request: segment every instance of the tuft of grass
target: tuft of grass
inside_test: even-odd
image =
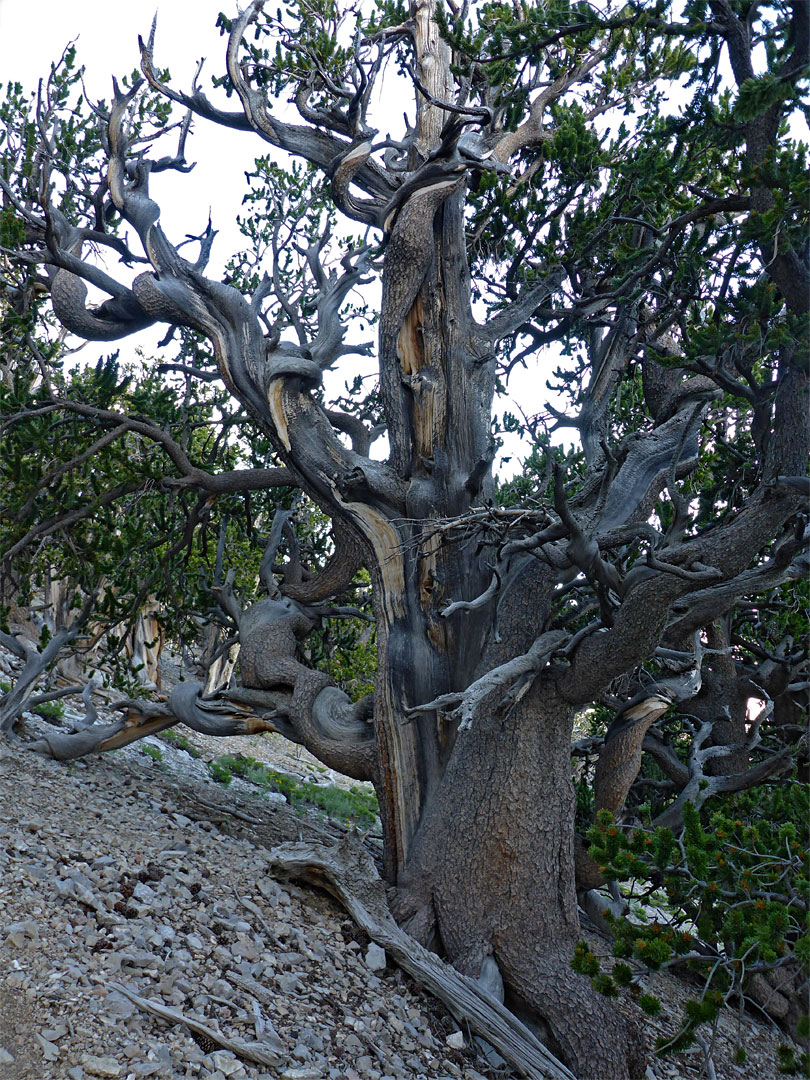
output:
[[[163,754],[159,747],[147,744],[145,744],[140,747],[141,752],[151,758],[157,763],[163,762]]]
[[[161,733],[161,738],[175,747],[184,751],[194,758],[200,758],[202,754],[187,737],[170,729]]]
[[[227,785],[235,775],[265,790],[271,790],[282,793],[293,806],[310,806],[319,809],[329,816],[346,822],[364,826],[372,826],[380,813],[375,793],[354,785],[347,790],[333,785],[322,785],[299,781],[285,773],[279,772],[252,758],[242,755],[224,755],[207,765],[208,769],[215,781]]]

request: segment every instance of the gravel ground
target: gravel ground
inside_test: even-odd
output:
[[[64,765],[29,752],[26,745],[46,728],[45,721],[27,714],[20,738],[0,742],[0,1076],[5,1080],[83,1080],[88,1077],[156,1077],[219,1080],[477,1080],[510,1074],[489,1064],[467,1032],[384,957],[327,896],[272,879],[267,869],[267,849],[307,828],[336,828],[296,816],[282,801],[235,778],[227,789],[212,782],[202,760],[153,739],[157,761],[145,754],[142,745]],[[775,1048],[784,1038],[749,1018],[725,1016],[717,1030],[713,1054],[717,1080],[776,1080]],[[206,757],[241,752],[311,780],[336,781],[316,761],[278,737],[214,740],[183,731]],[[657,977],[648,987],[665,1001],[664,1015],[645,1028],[650,1039],[674,1026],[691,989],[671,975]],[[699,1048],[674,1063],[654,1061],[649,1078],[708,1077]],[[174,1010],[214,1031],[215,1039],[144,1010],[123,991]],[[263,1065],[245,1059],[258,1044],[269,1057]],[[731,1062],[740,1043],[749,1055],[742,1067]],[[10,673],[16,661],[5,655],[0,666]],[[242,1040],[232,1049],[222,1048],[223,1039]]]

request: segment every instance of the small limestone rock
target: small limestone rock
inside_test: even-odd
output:
[[[466,1047],[466,1043],[462,1031],[456,1031],[447,1036],[446,1040],[446,1044],[453,1049],[461,1050]]]
[[[21,940],[27,938],[34,940],[39,938],[38,928],[35,920],[23,920],[9,924],[5,927],[3,932],[10,937],[16,935],[20,935]]]
[[[122,995],[115,991],[110,991],[106,997],[106,1008],[108,1013],[123,1020],[129,1019],[136,1011],[134,1005]]]
[[[46,1061],[56,1061],[59,1056],[59,1049],[56,1045],[45,1038],[41,1035],[37,1033],[36,1038],[42,1052],[43,1056]]]
[[[286,995],[290,995],[298,992],[300,988],[301,976],[297,974],[276,974],[275,981],[281,992]]]
[[[231,1052],[224,1050],[219,1050],[211,1053],[210,1058],[215,1068],[228,1077],[243,1069],[240,1060]]]
[[[121,1069],[118,1063],[111,1057],[107,1056],[101,1057],[89,1054],[85,1054],[82,1058],[82,1066],[89,1075],[97,1077],[108,1078],[114,1078],[120,1075]]]
[[[137,1062],[128,1066],[130,1073],[127,1075],[133,1075],[137,1078],[146,1078],[157,1075],[161,1073],[165,1073],[165,1064],[160,1061]]]
[[[60,1023],[51,1028],[43,1029],[41,1033],[42,1037],[50,1042],[56,1042],[66,1034],[68,1030],[67,1025]]]
[[[0,1046],[0,1064],[12,1064],[15,1060],[13,1055],[7,1050],[2,1046]]]
[[[155,891],[149,886],[142,882],[138,882],[135,886],[133,892],[133,897],[145,904],[153,904],[156,896]]]
[[[366,966],[372,971],[382,971],[386,968],[387,960],[385,950],[373,941],[368,947],[365,958]]]
[[[321,1053],[324,1049],[324,1040],[320,1035],[311,1028],[305,1027],[299,1032],[299,1043]]]

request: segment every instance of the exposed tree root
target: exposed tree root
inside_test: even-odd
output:
[[[123,995],[139,1008],[159,1017],[171,1025],[181,1024],[194,1033],[231,1052],[244,1060],[267,1066],[277,1066],[284,1061],[284,1046],[278,1038],[266,1033],[262,1042],[250,1042],[240,1039],[233,1039],[223,1035],[209,1026],[159,1002],[143,997],[121,984],[111,983],[111,989]]]
[[[289,876],[308,881],[325,889],[338,899],[361,928],[379,945],[385,949],[391,960],[416,979],[442,1002],[456,1018],[489,1043],[523,1076],[535,1080],[575,1080],[573,1074],[549,1052],[528,1028],[475,981],[460,973],[423,947],[397,925],[389,910],[384,886],[370,857],[357,839],[349,835],[338,845],[329,845],[316,841],[287,844],[272,849],[269,854],[271,865]]]

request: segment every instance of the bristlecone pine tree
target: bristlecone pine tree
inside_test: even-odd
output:
[[[790,134],[810,56],[810,6],[803,0],[594,3],[382,4],[366,12],[302,0],[276,16],[255,0],[231,21],[221,16],[227,70],[209,92],[179,89],[156,64],[154,31],[142,48],[142,77],[121,83],[110,105],[71,112],[69,86],[56,69],[39,97],[37,123],[9,124],[3,142],[3,285],[9,312],[48,295],[57,321],[79,339],[114,342],[154,324],[178,328],[186,345],[168,378],[224,383],[243,422],[243,467],[218,469],[203,439],[180,441],[120,393],[113,408],[70,393],[67,381],[30,378],[27,415],[79,417],[96,435],[39,493],[117,439],[166,453],[165,490],[196,492],[198,521],[212,498],[298,487],[332,522],[335,550],[321,572],[308,578],[291,558],[279,583],[275,555],[293,551],[289,509],[277,517],[261,575],[270,595],[242,609],[229,581],[218,580],[218,600],[240,628],[240,684],[204,699],[200,685],[183,682],[167,705],[132,704],[121,723],[52,736],[41,748],[61,759],[122,744],[180,721],[213,733],[275,728],[298,740],[329,766],[374,783],[380,803],[390,904],[401,927],[504,1000],[582,1080],[619,1080],[644,1075],[640,1040],[609,1001],[570,968],[579,929],[577,900],[604,881],[575,832],[571,758],[572,722],[584,708],[606,701],[615,715],[596,765],[593,806],[620,819],[643,754],[653,754],[666,805],[658,823],[682,829],[684,807],[788,773],[796,759],[796,713],[806,692],[806,648],[786,631],[759,646],[756,627],[789,606],[789,586],[807,570],[808,351],[808,182],[803,150]],[[205,276],[213,229],[196,238],[196,257],[165,232],[149,185],[152,172],[184,169],[189,120],[235,128],[273,150],[256,164],[243,230],[250,244],[222,282]],[[326,674],[305,662],[299,646],[363,565],[372,579],[378,663],[374,697],[355,703]],[[494,477],[493,401],[506,373],[554,348],[558,397],[546,406],[542,377],[522,411],[536,441],[533,472],[500,488]],[[378,321],[376,392],[327,403],[322,374],[333,366],[353,377],[351,354],[372,353],[353,324]],[[332,224],[348,219],[367,228],[364,241],[338,243]],[[574,427],[581,451],[554,450],[550,430]],[[178,121],[178,152],[157,158],[154,142]],[[363,282],[380,277],[379,312],[370,314]],[[661,735],[662,716],[681,715],[679,742]],[[368,455],[382,429],[390,447],[385,461]],[[20,554],[33,499],[18,512]],[[410,121],[400,122],[405,86],[411,90]],[[114,254],[137,273],[112,276]],[[747,712],[750,697],[762,702],[755,724]],[[250,440],[273,448],[258,462]],[[107,297],[88,303],[88,284]]]

